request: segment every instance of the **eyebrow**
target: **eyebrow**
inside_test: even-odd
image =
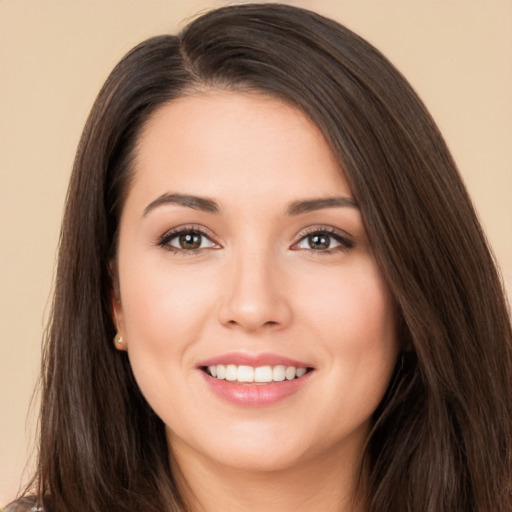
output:
[[[287,209],[287,215],[293,216],[311,212],[314,211],[327,208],[344,207],[358,208],[357,202],[353,198],[341,196],[342,197],[330,197],[297,201],[290,203]]]
[[[204,197],[175,193],[165,193],[153,201],[144,209],[143,216],[148,215],[151,211],[160,206],[168,204],[173,204],[190,208],[197,210],[215,214],[220,213],[220,207],[215,201]],[[287,215],[294,216],[303,214],[322,209],[340,207],[345,207],[358,208],[356,201],[350,197],[339,196],[341,197],[330,197],[295,201],[289,204],[286,210]]]
[[[213,200],[206,198],[197,196],[174,193],[165,193],[150,203],[144,210],[143,216],[145,216],[157,207],[168,204],[174,204],[210,213],[218,214],[220,211],[219,205]]]

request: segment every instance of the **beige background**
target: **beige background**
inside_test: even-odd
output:
[[[123,54],[142,39],[160,33],[176,31],[179,22],[205,8],[226,3],[221,1],[35,0],[0,0],[0,506],[15,495],[33,438],[33,416],[26,415],[38,370],[40,340],[48,307],[60,220],[69,173],[80,132],[93,100],[107,74]],[[315,9],[347,25],[381,49],[411,81],[440,125],[468,186],[501,265],[509,292],[512,288],[512,28],[512,0],[441,0],[393,0],[367,1],[305,0],[289,2]]]

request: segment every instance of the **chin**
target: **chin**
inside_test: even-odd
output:
[[[302,467],[307,463],[347,460],[359,461],[368,430],[368,425],[363,425],[353,431],[341,432],[329,432],[325,425],[317,429],[306,421],[302,428],[293,430],[297,426],[297,422],[288,423],[280,422],[269,424],[262,423],[254,424],[241,422],[222,431],[196,432],[196,436],[185,439],[178,439],[171,434],[169,441],[171,449],[177,456],[178,461],[189,454],[191,450],[202,459],[205,464],[215,464],[220,469],[262,473],[290,470]]]
[[[232,446],[229,450],[223,450],[222,453],[212,453],[212,457],[214,457],[218,464],[237,471],[267,473],[288,470],[304,462],[308,459],[307,454],[299,449],[291,447],[280,447],[273,445],[259,446],[255,444],[251,446],[241,445]]]

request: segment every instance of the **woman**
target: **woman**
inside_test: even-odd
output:
[[[499,277],[469,199],[440,133],[410,86],[378,51],[339,24],[302,9],[274,4],[231,6],[204,14],[177,36],[162,36],[141,43],[120,62],[106,82],[92,110],[78,150],[64,218],[54,304],[44,357],[39,467],[33,485],[38,497],[13,504],[12,510],[77,511],[321,510],[326,511],[507,511],[511,509],[511,326]]]

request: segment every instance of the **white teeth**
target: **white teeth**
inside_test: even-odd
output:
[[[249,366],[240,366],[238,367],[237,376],[237,380],[240,382],[254,382],[254,368]]]
[[[296,374],[297,378],[299,378],[303,376],[306,372],[307,371],[306,368],[297,368],[296,370]]]
[[[256,367],[255,369],[254,376],[254,382],[261,383],[267,383],[272,381],[272,367],[270,366],[264,366],[260,367]]]
[[[226,367],[223,365],[216,365],[216,378],[221,379],[225,379],[226,377]]]
[[[292,380],[295,378],[296,374],[296,368],[294,367],[287,367],[285,371],[285,376],[287,380]]]
[[[227,365],[226,368],[226,380],[231,381],[236,381],[237,379],[237,366],[235,365]]]
[[[301,377],[306,374],[307,369],[303,367],[296,368],[296,367],[283,365],[254,367],[246,365],[236,365],[231,364],[227,365],[212,365],[207,367],[208,374],[218,379],[225,379],[232,382],[251,383],[260,383],[281,382],[285,380],[291,380]]]
[[[273,368],[273,380],[278,382],[283,381],[285,380],[285,376],[286,368],[284,365],[278,365]]]

